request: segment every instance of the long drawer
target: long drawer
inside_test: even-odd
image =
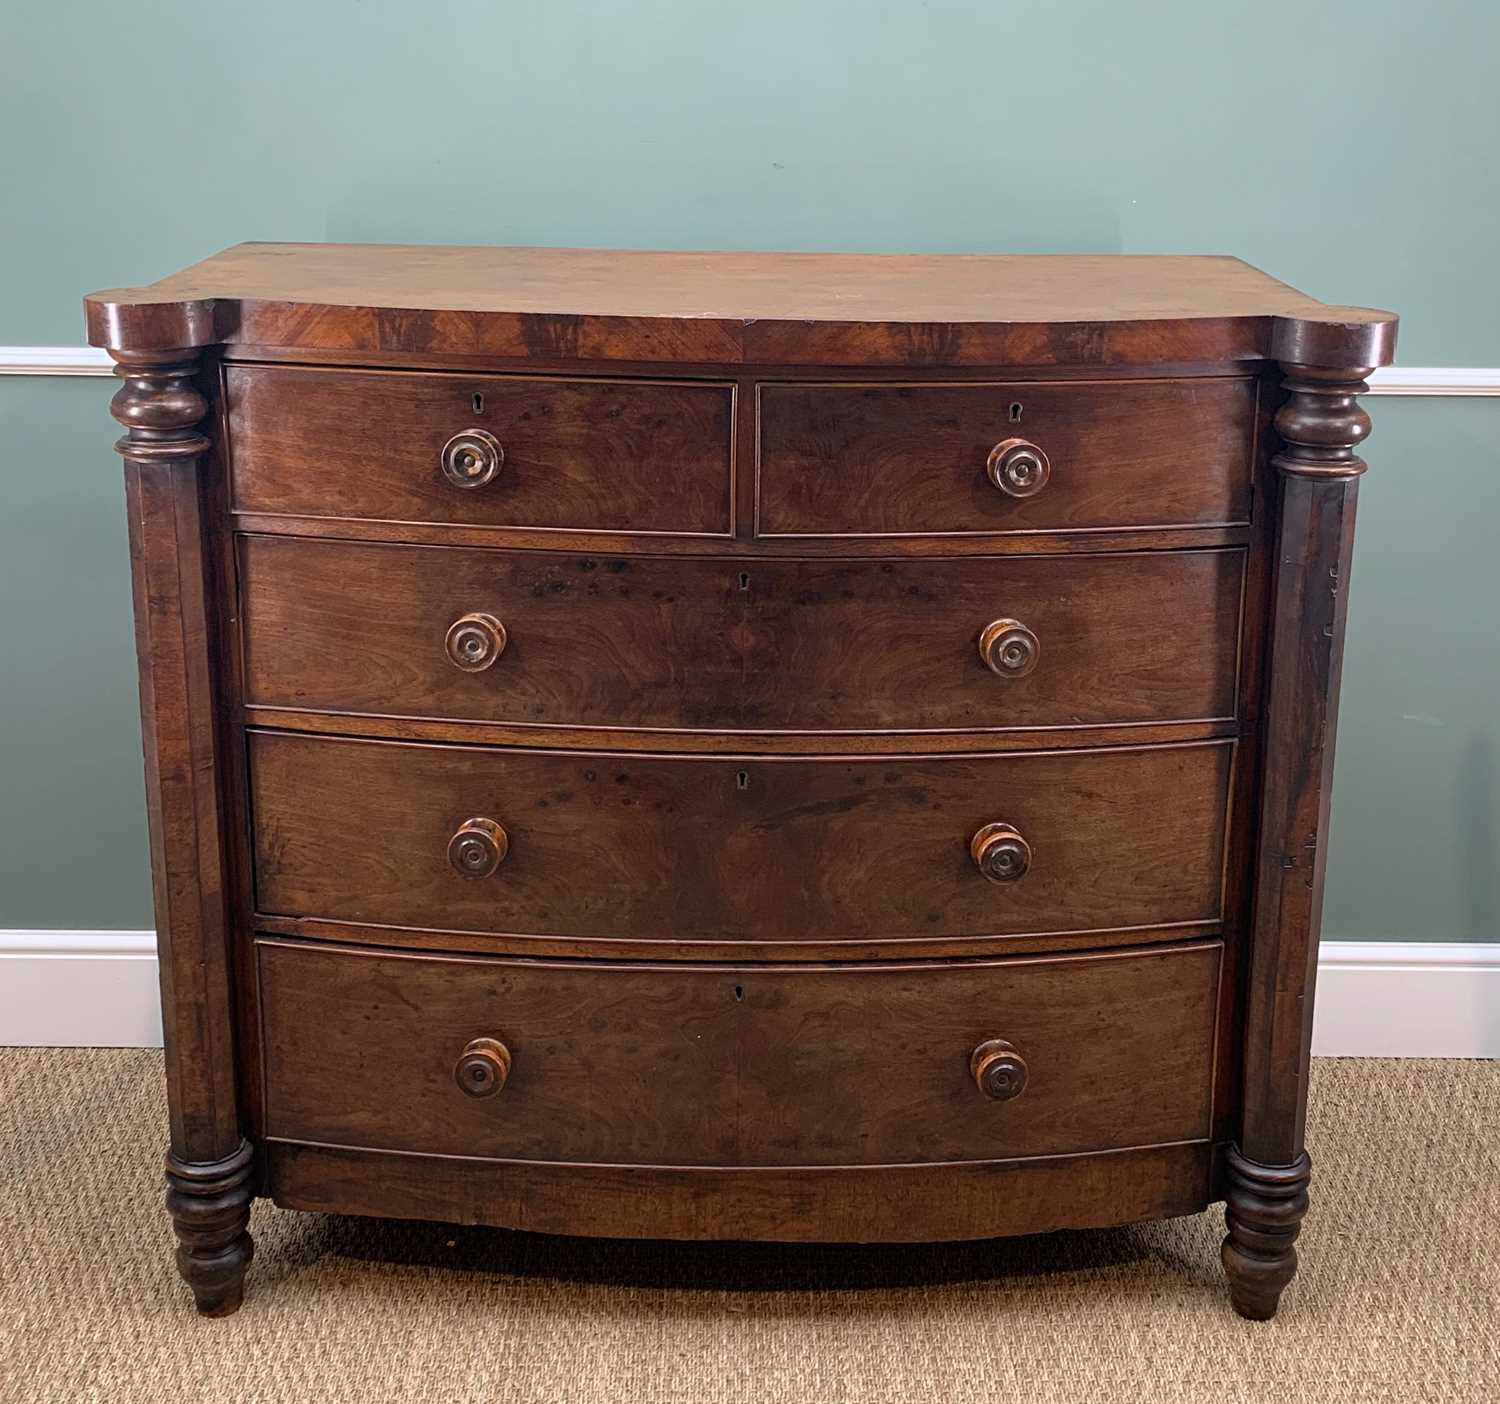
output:
[[[863,730],[1012,729],[1233,718],[1245,553],[1240,550],[882,562],[677,559],[386,545],[251,535],[241,538],[239,559],[247,700],[254,704],[326,711],[528,724],[679,729]]]
[[[462,1156],[611,1164],[815,1166],[1005,1159],[1188,1141],[1210,1134],[1219,944],[1065,958],[827,968],[589,965],[394,954],[261,940],[258,951],[267,1134],[285,1140]]]
[[[935,757],[699,758],[408,744],[253,730],[248,736],[258,911],[275,915],[488,933],[637,939],[781,942],[1069,932],[1214,922],[1220,915],[1232,743]]]
[[[225,369],[232,505],[235,511],[461,525],[677,535],[724,535],[732,532],[734,386],[715,383],[345,370],[237,365]]]
[[[1254,379],[1211,379],[891,385],[765,384],[758,392],[757,531],[762,536],[950,535],[1238,524],[1249,520],[1257,395]]]

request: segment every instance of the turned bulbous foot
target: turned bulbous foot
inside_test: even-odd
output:
[[[252,1199],[253,1154],[250,1145],[244,1141],[230,1157],[214,1162],[186,1162],[169,1153],[166,1158],[166,1203],[178,1242],[177,1263],[180,1274],[192,1290],[199,1314],[215,1317],[232,1314],[242,1303],[244,1274],[253,1256],[253,1242],[247,1230]]]
[[[1281,1294],[1296,1272],[1298,1259],[1294,1244],[1307,1209],[1311,1163],[1306,1151],[1291,1166],[1268,1166],[1248,1159],[1234,1146],[1229,1147],[1226,1160],[1226,1223],[1228,1230],[1221,1253],[1229,1283],[1232,1306],[1241,1316],[1253,1320],[1268,1320],[1276,1313]]]

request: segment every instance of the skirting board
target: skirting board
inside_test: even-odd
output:
[[[1325,942],[1320,957],[1313,1053],[1320,1056],[1500,1058],[1500,944],[1376,943]],[[0,1045],[65,1046],[160,1046],[161,1040],[154,934],[148,931],[0,931]]]
[[[156,1047],[162,1043],[155,933],[151,931],[0,930],[0,1045],[135,1047]]]

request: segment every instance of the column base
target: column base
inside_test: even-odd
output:
[[[215,1162],[184,1162],[169,1152],[166,1158],[166,1203],[179,1244],[176,1259],[179,1272],[192,1290],[199,1314],[215,1317],[230,1315],[242,1304],[244,1274],[253,1256],[253,1242],[247,1230],[252,1200],[253,1150],[244,1140],[231,1156]]]
[[[1247,1158],[1232,1144],[1226,1152],[1226,1223],[1228,1230],[1221,1252],[1233,1307],[1242,1316],[1251,1320],[1267,1320],[1275,1315],[1282,1292],[1295,1275],[1298,1259],[1294,1244],[1307,1209],[1311,1162],[1305,1151],[1291,1166],[1268,1166]]]

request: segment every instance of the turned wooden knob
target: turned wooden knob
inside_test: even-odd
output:
[[[503,1088],[510,1072],[512,1060],[509,1049],[498,1039],[482,1037],[470,1041],[463,1050],[454,1067],[454,1079],[464,1093],[477,1098],[493,1096]]]
[[[450,661],[459,669],[470,672],[478,672],[489,668],[506,648],[508,640],[507,632],[503,624],[493,616],[485,613],[471,613],[462,616],[451,625],[445,637],[445,649]]]
[[[1028,1069],[1024,1057],[1011,1043],[1000,1039],[991,1039],[980,1043],[971,1053],[971,1071],[979,1090],[988,1098],[1001,1101],[1013,1099],[1023,1091],[1027,1083]]]
[[[1023,877],[1029,869],[1032,857],[1031,847],[1014,827],[1001,821],[983,825],[972,837],[970,847],[972,858],[979,871],[989,880],[996,883],[1016,881]]]
[[[1003,618],[991,622],[982,630],[978,644],[980,656],[988,668],[1000,677],[1020,678],[1033,671],[1039,661],[1040,646],[1036,635],[1018,620]]]
[[[493,874],[508,853],[508,835],[501,825],[489,818],[475,817],[464,822],[449,840],[448,857],[450,864],[457,873],[466,878],[484,878]]]
[[[459,488],[477,488],[489,483],[497,476],[504,461],[504,451],[499,441],[486,430],[476,428],[463,431],[450,438],[442,449],[441,458],[442,471],[450,483]]]
[[[1041,491],[1050,477],[1050,462],[1047,456],[1038,446],[1023,439],[1008,439],[995,445],[989,455],[986,467],[987,475],[993,484],[1008,495],[1017,498],[1028,498]]]

